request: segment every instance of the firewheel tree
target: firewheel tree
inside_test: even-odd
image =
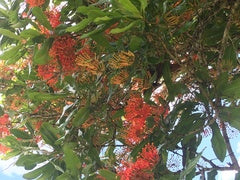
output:
[[[214,179],[218,172],[228,170],[236,170],[236,179],[240,178],[240,168],[229,139],[237,135],[240,129],[240,69],[238,56],[240,47],[240,0],[216,0],[212,1],[200,0],[73,0],[66,1],[60,0],[0,0],[0,7],[0,71],[1,83],[0,130],[1,142],[0,149],[3,159],[17,157],[15,164],[29,170],[23,177],[27,179],[54,179],[58,180],[97,179],[115,180],[192,179],[196,176],[206,179]],[[206,141],[206,136],[210,136],[207,149],[199,148],[199,144]],[[216,154],[212,157],[207,157],[203,154],[209,147]]]

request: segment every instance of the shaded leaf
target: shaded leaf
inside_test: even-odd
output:
[[[213,170],[207,173],[207,180],[215,180],[216,174],[217,176],[217,171],[215,170]]]
[[[191,174],[191,172],[196,166],[202,154],[202,152],[200,153],[194,158],[189,161],[187,165],[186,169],[183,169],[185,170],[181,172],[180,175],[179,180],[184,180],[185,176],[189,174],[190,172]]]
[[[213,133],[213,135],[211,141],[213,150],[217,158],[222,162],[224,161],[226,154],[226,145],[224,141],[224,139],[217,124],[215,123],[214,122],[211,126]]]
[[[224,108],[220,108],[219,114],[220,118],[224,121],[226,121],[233,127],[239,130],[240,132],[240,108],[230,107],[226,107]]]

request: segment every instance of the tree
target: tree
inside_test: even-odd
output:
[[[11,0],[1,1],[0,20],[1,48],[3,52],[0,56],[1,62],[0,67],[2,101],[0,122],[1,128],[1,148],[4,160],[18,155],[17,165],[31,171],[23,176],[27,179],[109,179],[191,179],[200,174],[202,179],[214,179],[218,171],[237,170],[236,179],[238,179],[240,168],[229,141],[229,130],[240,131],[240,126],[239,87],[240,89],[238,52],[239,48],[240,27],[239,0],[231,1],[217,0],[213,1],[197,0],[160,1],[156,0],[71,0],[67,1],[55,0]],[[223,162],[228,153],[231,162],[220,164],[202,155],[198,148],[204,135],[212,133],[211,143],[217,159]],[[171,161],[171,156],[177,156],[177,168]],[[200,163],[200,159],[206,163]]]

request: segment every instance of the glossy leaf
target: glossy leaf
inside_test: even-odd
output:
[[[81,167],[81,163],[77,155],[73,150],[72,146],[69,144],[65,144],[63,148],[64,156],[64,161],[66,165],[66,168],[69,169],[72,175],[77,176],[78,172]]]
[[[90,108],[86,107],[82,107],[76,114],[73,120],[73,125],[77,127],[78,126],[82,125],[89,117],[90,113]]]
[[[0,58],[3,60],[9,60],[15,57],[16,57],[16,56],[21,48],[24,47],[22,45],[19,45],[15,46],[11,48],[6,51],[4,51],[4,53],[0,55]]]
[[[189,161],[186,168],[187,169],[183,169],[185,170],[181,172],[180,175],[179,180],[183,180],[185,177],[187,175],[195,168],[200,158],[201,158],[202,152],[200,153],[194,158]]]
[[[100,169],[99,172],[99,174],[107,180],[118,180],[121,179],[117,176],[118,175],[106,169]]]
[[[6,29],[0,28],[0,35],[2,35],[12,39],[18,40],[22,40],[22,38],[14,33]]]
[[[218,125],[215,123],[214,122],[211,126],[213,133],[212,140],[211,138],[212,146],[213,150],[217,158],[222,162],[224,161],[226,154],[226,145],[223,138],[222,134],[220,132]]]
[[[18,129],[11,129],[10,132],[15,136],[18,138],[25,139],[32,139],[32,136],[26,132]]]
[[[111,30],[110,32],[111,34],[115,34],[122,33],[132,28],[138,24],[140,22],[138,21],[134,21],[132,22],[126,26],[122,28],[116,28]]]
[[[35,64],[39,64],[41,65],[45,64],[51,59],[49,55],[49,50],[51,43],[51,42],[48,38],[41,46],[39,50],[38,47],[36,47],[34,52],[33,61]]]
[[[49,22],[48,19],[40,7],[34,7],[33,9],[32,7],[32,12],[34,16],[35,16],[40,23],[42,25],[47,28],[47,29],[52,30],[52,27]]]
[[[42,137],[45,142],[50,145],[57,148],[59,147],[55,145],[55,143],[58,139],[57,134],[58,131],[50,124],[46,122],[45,122],[41,125],[40,132]]]

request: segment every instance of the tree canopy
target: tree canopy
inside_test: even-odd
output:
[[[198,175],[203,179],[214,179],[219,171],[237,170],[236,179],[240,178],[240,168],[230,142],[231,132],[240,133],[240,71],[239,60],[240,38],[240,0],[173,0],[51,0],[0,0],[0,46],[2,53],[0,57],[1,96],[0,119],[0,130],[2,159],[18,157],[16,164],[30,171],[22,176],[26,179],[40,179],[73,180],[78,179],[135,180],[162,179],[160,180],[191,179]],[[211,145],[216,157],[204,157],[199,146],[207,135],[211,135]],[[228,155],[230,160],[224,161]]]

